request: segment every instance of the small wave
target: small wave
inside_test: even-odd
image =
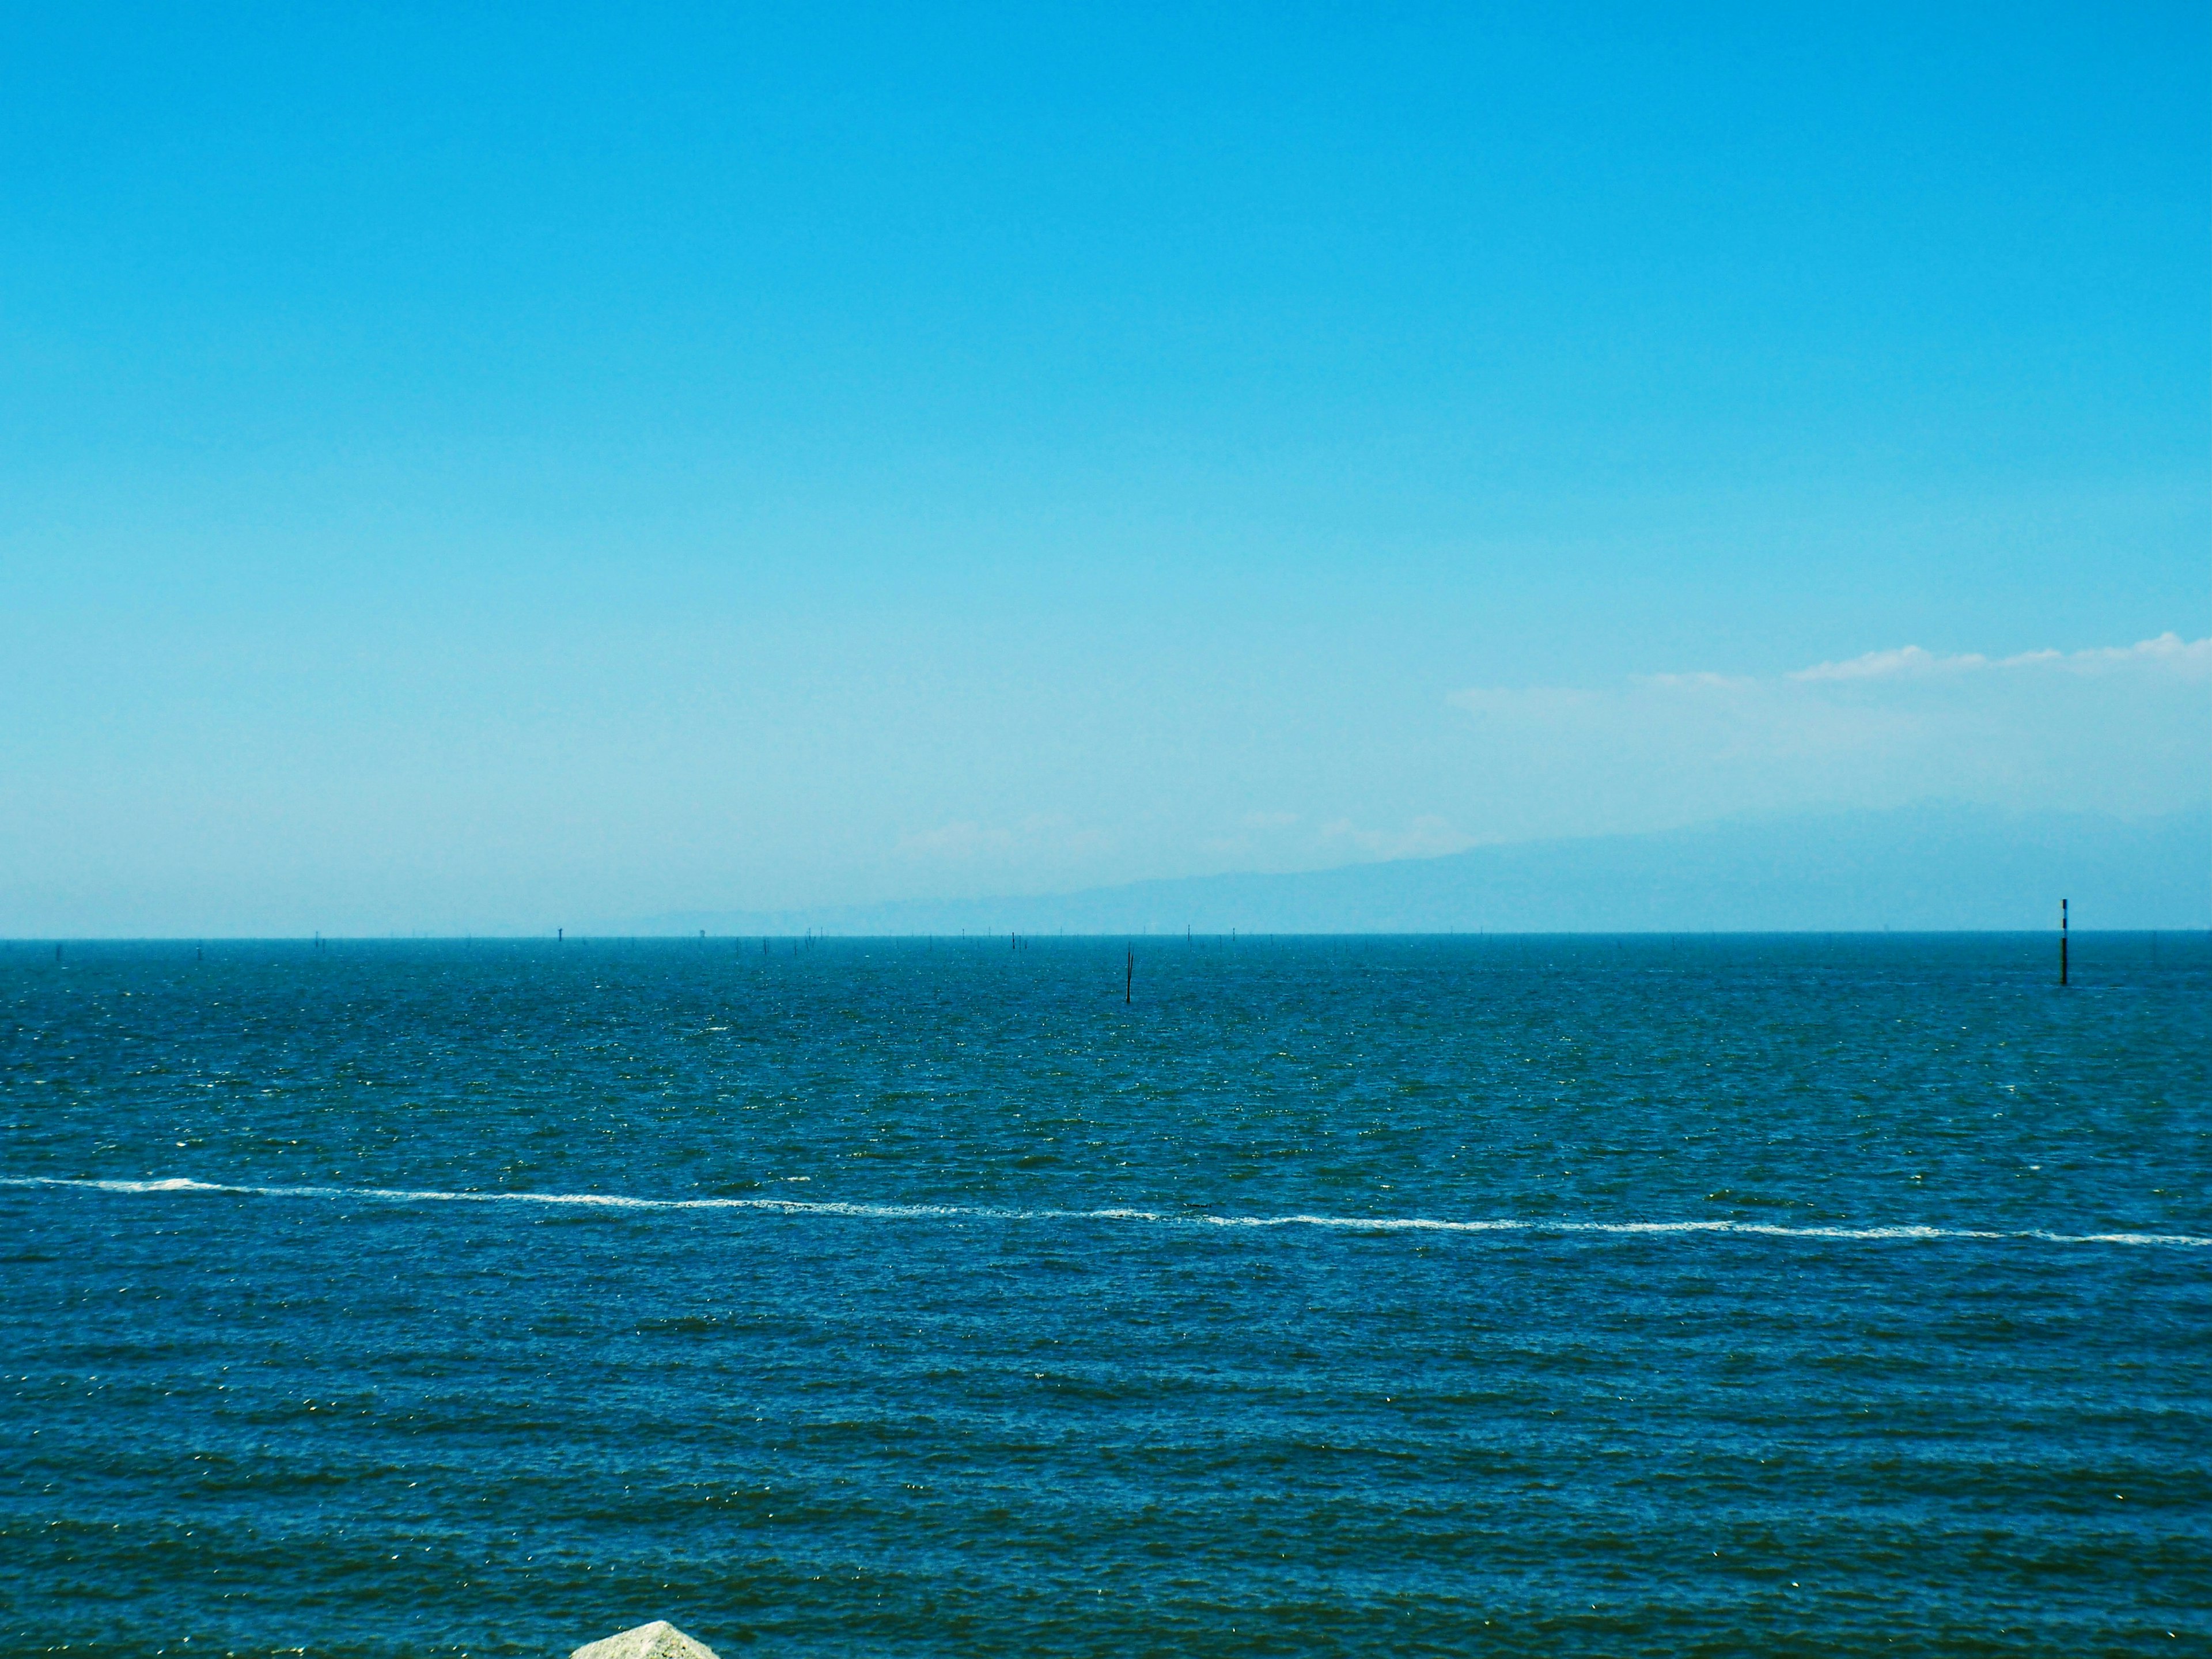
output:
[[[2069,1233],[2041,1229],[2018,1231],[1903,1224],[1863,1226],[1790,1225],[1723,1219],[1613,1222],[1534,1218],[1449,1219],[1418,1217],[1336,1216],[1305,1213],[1261,1216],[1174,1213],[1133,1208],[1049,1209],[924,1204],[878,1204],[774,1198],[658,1199],[616,1194],[215,1183],[179,1177],[144,1181],[0,1176],[0,1187],[67,1189],[131,1194],[212,1194],[282,1199],[423,1203],[532,1205],[644,1211],[733,1211],[872,1219],[1123,1222],[1192,1228],[1258,1229],[1305,1227],[1365,1232],[1514,1233],[1644,1236],[1718,1234],[1849,1241],[2025,1240],[2056,1244],[2106,1244],[2196,1248],[2212,1247],[2212,1236],[2125,1231]]]

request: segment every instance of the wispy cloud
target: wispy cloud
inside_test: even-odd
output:
[[[1236,821],[1233,828],[1199,840],[1199,850],[1213,858],[1242,858],[1263,855],[1271,851],[1279,855],[1290,833],[1305,822],[1301,814],[1293,811],[1257,811],[1244,812]]]
[[[2207,792],[2203,762],[2212,745],[2212,637],[2191,641],[2169,632],[2129,646],[1990,657],[1978,653],[1942,655],[1910,645],[1764,678],[1704,671],[1640,676],[1607,687],[1473,687],[1451,695],[1450,703],[1468,716],[1478,766],[1494,794],[1534,819],[1648,823],[1654,816],[1685,821],[1729,811],[1817,803],[1880,805],[1940,794],[2017,806],[2059,804],[2124,811],[2161,810],[2201,799]]]
[[[1786,678],[1797,682],[1842,681],[2008,670],[2058,670],[2077,673],[2101,673],[2140,667],[2168,672],[2189,678],[2212,676],[2212,637],[2189,642],[2171,631],[2130,646],[2087,649],[2067,653],[2049,648],[1993,659],[1978,653],[1939,656],[1915,645],[1871,653],[1844,661],[1821,663],[1789,674]]]
[[[1065,815],[1033,815],[1011,824],[987,824],[975,820],[957,820],[900,837],[896,851],[910,859],[957,863],[1015,859],[1061,859],[1087,856],[1109,849],[1111,837],[1102,830],[1080,827]]]
[[[1463,832],[1442,814],[1415,814],[1396,825],[1369,826],[1347,815],[1314,820],[1295,812],[1251,812],[1239,818],[1236,831],[1200,841],[1200,849],[1212,856],[1256,859],[1273,867],[1424,857],[1459,851],[1475,844],[1475,838]]]
[[[1457,830],[1441,815],[1419,814],[1398,829],[1363,828],[1346,817],[1322,825],[1321,834],[1323,843],[1337,848],[1355,848],[1375,860],[1437,855],[1462,850],[1474,844],[1474,838]]]

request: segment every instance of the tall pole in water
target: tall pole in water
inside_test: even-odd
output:
[[[1133,1001],[1133,946],[1127,948],[1127,975],[1125,982],[1125,1006]]]
[[[2063,898],[2062,902],[2061,957],[2061,983],[2063,988],[2069,982],[2069,902]]]

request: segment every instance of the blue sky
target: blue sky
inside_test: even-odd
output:
[[[2212,744],[2212,479],[2211,22],[2201,7],[1230,9],[504,8],[21,8],[0,27],[0,933],[283,932],[552,927],[560,918],[1042,889],[1231,868],[1297,868],[1532,836],[1654,828],[1745,811],[1949,797],[2152,812],[2203,801]]]

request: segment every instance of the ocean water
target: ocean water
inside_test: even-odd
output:
[[[663,1616],[722,1655],[2081,1655],[2212,1652],[2212,956],[2203,935],[2078,936],[2064,992],[2050,938],[1138,939],[1129,1001],[1123,940],[731,941],[0,945],[0,1653],[542,1656]]]

